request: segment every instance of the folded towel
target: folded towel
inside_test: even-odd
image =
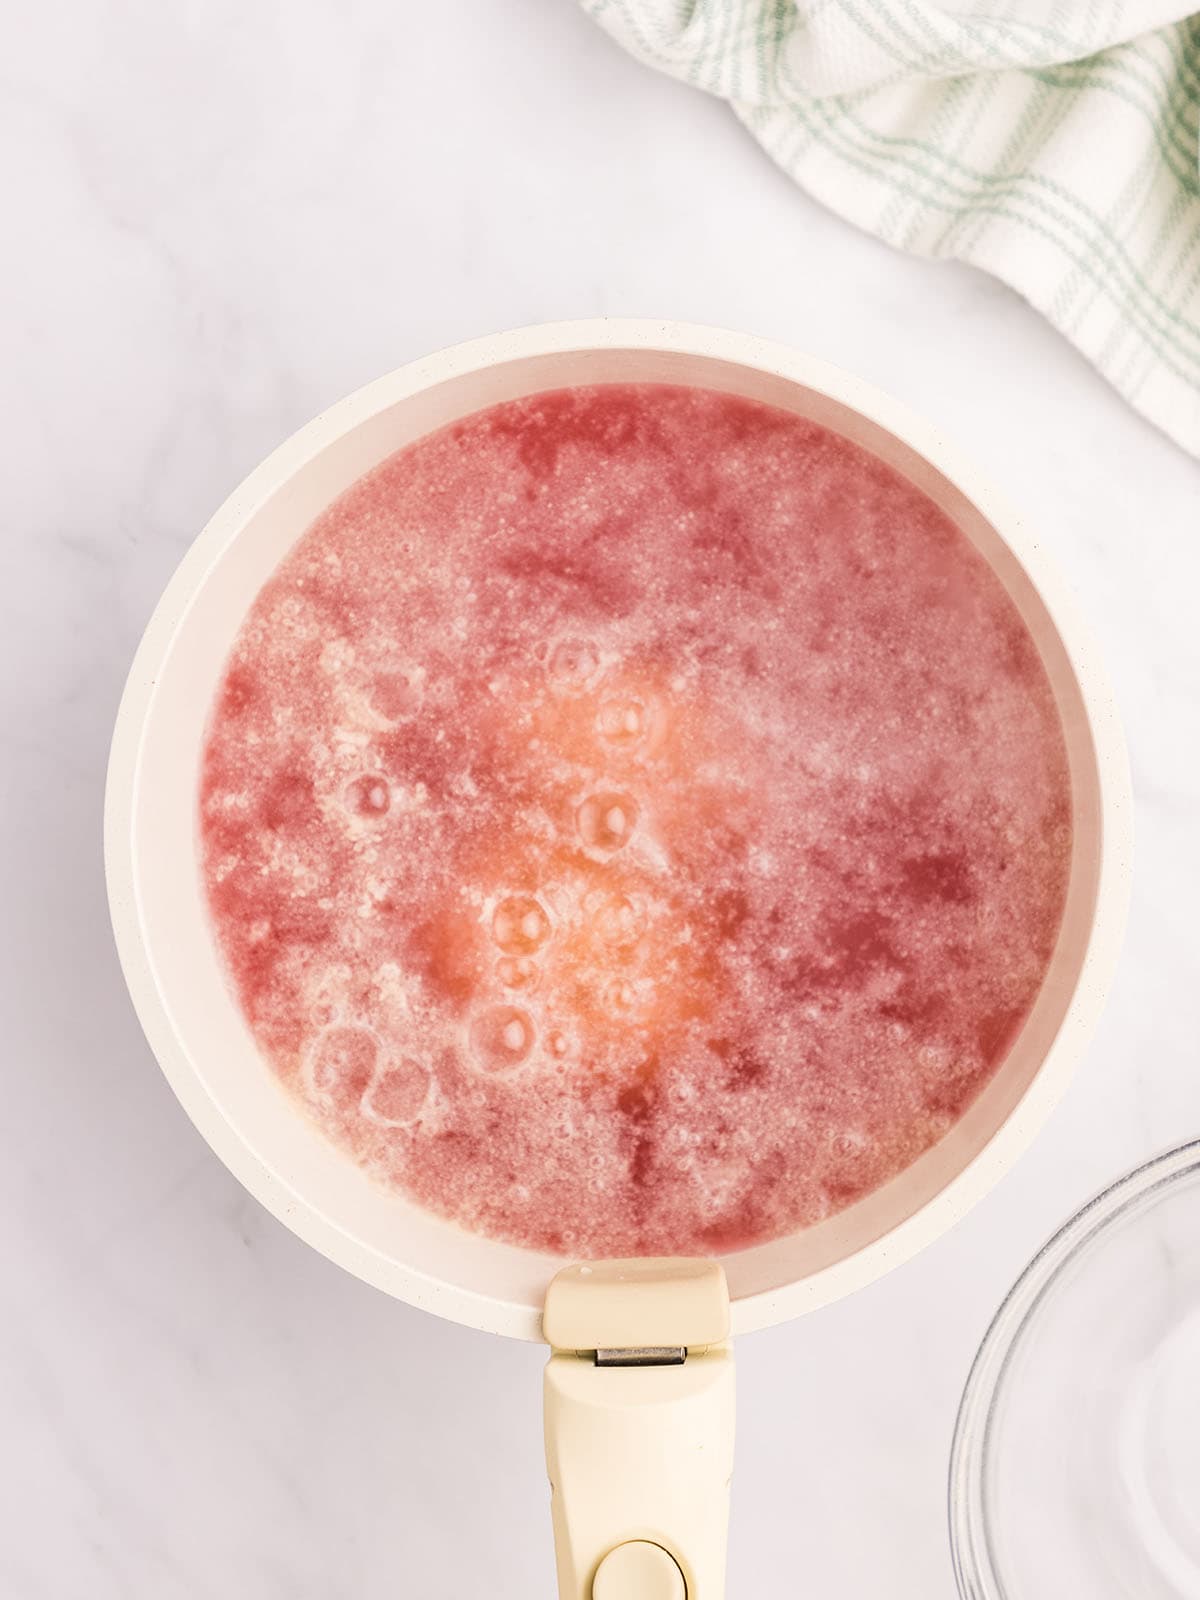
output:
[[[1098,367],[1128,400],[1186,449],[1200,456],[1200,17],[1175,0],[961,0],[953,7],[930,0],[582,0],[586,10],[641,60],[725,99],[783,169],[832,210],[889,243],[917,254],[968,261],[1001,278],[1028,299]]]

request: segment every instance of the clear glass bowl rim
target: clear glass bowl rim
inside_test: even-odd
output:
[[[996,1558],[988,1512],[990,1438],[1012,1358],[1039,1307],[1054,1288],[1063,1269],[1136,1208],[1166,1188],[1172,1188],[1200,1170],[1200,1138],[1160,1154],[1122,1176],[1094,1196],[1047,1241],[1024,1269],[994,1316],[971,1366],[958,1411],[951,1451],[948,1488],[948,1518],[953,1569],[962,1600],[1021,1600],[1003,1584]]]

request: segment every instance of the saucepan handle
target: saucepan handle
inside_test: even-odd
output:
[[[717,1262],[650,1258],[590,1263],[569,1268],[556,1277],[545,1299],[544,1332],[553,1349],[545,1373],[545,1426],[560,1600],[722,1600],[734,1431],[734,1365],[729,1340],[729,1302],[724,1276]]]

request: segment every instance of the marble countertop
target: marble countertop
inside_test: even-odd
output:
[[[814,207],[779,174],[722,106],[634,65],[566,0],[465,0],[155,7],[114,0],[87,7],[53,2],[21,11],[0,106],[11,245],[0,260],[6,524],[0,597],[6,1152],[0,1172],[3,1309],[0,1319],[0,1591],[11,1600],[310,1600],[552,1595],[552,1558],[540,1440],[540,1351],[444,1324],[368,1289],[305,1247],[240,1191],[179,1110],[133,1020],[109,937],[100,859],[100,805],[108,736],[131,653],[161,587],[208,514],[269,448],[336,397],[421,352],[508,325],[600,313],[675,317],[764,333],[855,370],[953,431],[1043,532],[1101,640],[1127,725],[1136,791],[1138,848],[1130,928],[1113,995],[1084,1070],[1038,1143],[983,1205],[915,1262],[842,1304],[743,1342],[729,1593],[952,1600],[943,1497],[954,1410],[975,1346],[998,1300],[1043,1237],[1096,1188],[1124,1168],[1200,1129],[1200,950],[1192,905],[1200,867],[1200,660],[1194,611],[1200,587],[1200,466],[1148,428],[1014,295],[972,271],[900,258]]]

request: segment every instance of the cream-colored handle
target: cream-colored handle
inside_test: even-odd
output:
[[[722,1600],[734,1427],[734,1366],[728,1335],[728,1302],[723,1275],[714,1263],[673,1261],[595,1263],[560,1274],[547,1299],[545,1328],[554,1349],[545,1373],[545,1429],[561,1600]]]

